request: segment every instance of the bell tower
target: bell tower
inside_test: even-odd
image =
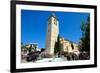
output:
[[[55,43],[57,40],[57,39],[59,32],[59,23],[57,18],[55,14],[56,13],[52,13],[52,15],[48,18],[47,27],[46,41],[46,53],[51,54],[49,55],[54,55],[54,49]]]

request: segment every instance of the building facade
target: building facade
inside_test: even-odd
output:
[[[61,50],[61,52],[64,52],[73,53],[77,55],[79,55],[80,54],[79,49],[77,44],[63,38],[60,38]]]
[[[57,18],[54,13],[49,17],[47,24],[47,34],[46,38],[47,36],[46,41],[46,52],[51,55],[55,54],[54,53],[54,47],[55,43],[57,40],[57,39],[59,32],[59,23]]]
[[[57,40],[57,39],[59,32],[59,22],[55,14],[54,13],[49,17],[47,25],[47,29],[46,42],[46,53],[52,55],[54,55],[54,49],[55,43]],[[60,42],[62,47],[61,50],[63,52],[76,52],[77,55],[79,53],[78,49],[78,45],[74,43],[69,42],[71,41],[65,40],[65,39],[60,37]]]

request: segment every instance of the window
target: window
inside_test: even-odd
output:
[[[58,25],[57,24],[57,22],[55,18],[54,20],[54,24]]]

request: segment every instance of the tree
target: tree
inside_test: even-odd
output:
[[[60,40],[60,36],[58,34],[57,41],[55,42],[54,51],[55,55],[56,53],[60,53],[61,49],[60,51],[61,47]]]
[[[29,54],[32,50],[30,45],[28,48],[27,46],[27,48],[29,52]]]
[[[72,51],[74,48],[74,46],[72,42],[71,43]]]
[[[45,49],[46,48],[41,48],[41,52],[43,52]]]
[[[90,17],[88,15],[88,18],[86,22],[82,22],[81,26],[82,34],[80,47],[81,51],[85,51],[89,53],[90,53]]]

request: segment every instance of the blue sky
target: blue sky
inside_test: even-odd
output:
[[[34,43],[38,43],[38,47],[41,48],[45,48],[46,42],[46,36],[47,24],[48,18],[53,12],[49,11],[43,11],[27,10],[21,10],[21,42],[24,44]],[[64,37],[66,39],[70,40],[70,41],[78,43],[80,38],[81,38],[82,34],[82,32],[80,28],[80,26],[82,22],[82,21],[86,21],[88,16],[89,16],[89,13],[69,12],[60,12],[56,11],[58,12],[54,12],[55,14],[57,17],[59,21],[59,32],[60,36]]]

